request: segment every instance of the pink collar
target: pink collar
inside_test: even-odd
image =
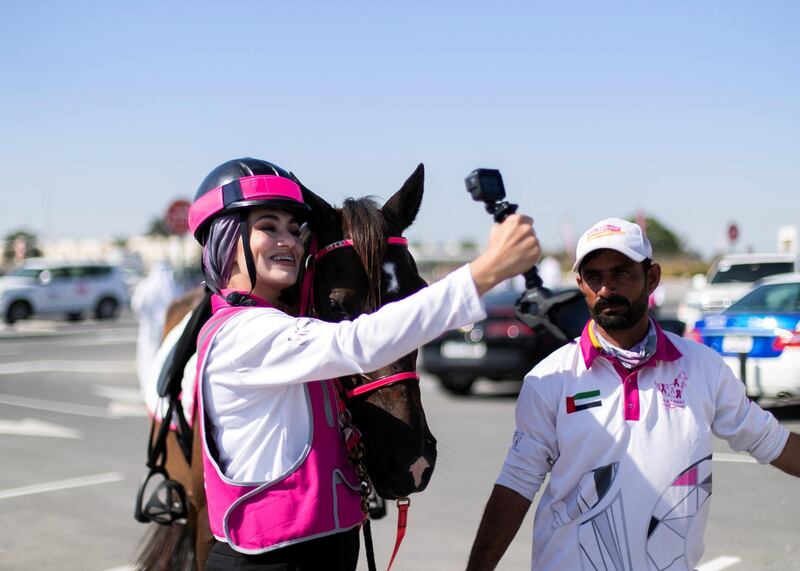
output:
[[[654,321],[656,330],[657,340],[656,352],[652,357],[641,366],[656,367],[656,361],[672,362],[682,357],[682,353],[677,348],[664,333],[662,329],[656,321]],[[589,321],[584,328],[580,340],[580,347],[586,368],[589,369],[597,357],[606,357],[592,340],[591,321]]]
[[[231,293],[239,293],[248,297],[256,303],[252,307],[274,307],[271,303],[253,294],[248,294],[248,292],[229,289],[223,289],[220,293],[212,296],[212,312],[215,313],[221,309],[229,307],[233,307],[224,298]]]

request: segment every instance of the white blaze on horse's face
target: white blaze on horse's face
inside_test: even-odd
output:
[[[423,457],[419,457],[410,468],[410,471],[414,479],[415,487],[418,488],[421,484],[423,475],[426,469],[430,467],[430,463]]]
[[[383,270],[386,275],[387,279],[387,291],[390,293],[395,293],[399,292],[399,282],[397,276],[395,264],[391,262],[386,262],[383,266]]]

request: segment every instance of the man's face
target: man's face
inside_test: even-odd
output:
[[[608,331],[629,329],[642,321],[647,315],[649,294],[655,289],[660,278],[660,269],[656,263],[646,271],[642,263],[632,261],[624,255],[613,250],[599,250],[582,263],[577,281],[593,318],[601,328]]]

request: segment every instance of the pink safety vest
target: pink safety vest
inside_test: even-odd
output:
[[[229,306],[219,295],[211,298],[214,314],[198,335],[197,398],[202,439],[205,484],[210,528],[216,539],[229,543],[236,551],[249,554],[263,553],[297,543],[346,531],[361,524],[366,517],[361,508],[358,478],[348,458],[338,424],[337,395],[333,381],[327,380],[304,383],[311,424],[311,439],[300,459],[290,470],[271,481],[241,483],[226,478],[216,459],[215,444],[206,430],[201,383],[207,353],[215,335],[229,318],[249,308]],[[330,407],[326,415],[326,401]]]

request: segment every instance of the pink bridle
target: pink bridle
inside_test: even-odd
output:
[[[329,253],[335,250],[346,247],[353,247],[354,243],[352,239],[344,239],[332,243],[319,250],[316,254],[315,258],[317,261]],[[390,237],[386,240],[388,245],[398,245],[408,247],[408,240],[403,237]]]
[[[419,376],[413,372],[403,372],[378,379],[358,386],[346,392],[347,399],[357,396],[372,392],[381,388],[404,381],[409,380],[419,381]]]
[[[404,381],[419,381],[419,376],[413,372],[405,372],[391,375],[366,383],[346,392],[346,397],[349,398],[369,393],[384,387]],[[344,239],[332,243],[322,248],[316,252],[315,258],[316,262],[329,253],[338,249],[349,247],[353,247],[354,243],[352,239]],[[408,247],[408,240],[403,237],[394,236],[387,239],[387,245],[403,246]]]

